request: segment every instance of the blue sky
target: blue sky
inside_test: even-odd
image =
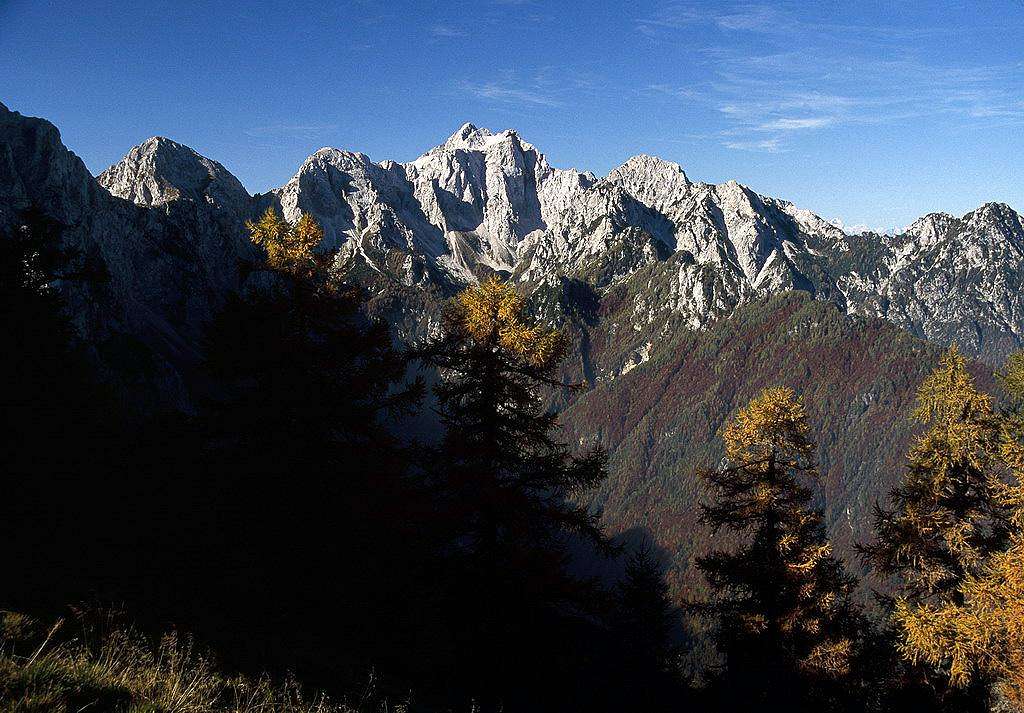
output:
[[[1024,208],[1024,0],[800,2],[635,2],[496,0],[429,2],[306,2],[194,2],[0,0],[0,101],[25,114],[44,116],[58,125],[66,143],[97,173],[150,135],[167,135],[223,163],[254,193],[286,182],[307,154],[324,145],[364,151],[374,159],[410,160],[440,142],[466,120],[496,130],[512,127],[546,154],[553,165],[605,173],[635,153],[651,153],[680,163],[692,179],[718,182],[732,178],[848,225],[902,226],[929,210],[963,213],[991,199]]]

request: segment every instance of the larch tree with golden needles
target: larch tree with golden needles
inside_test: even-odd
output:
[[[902,634],[899,644],[901,652],[911,660],[939,668],[946,672],[952,685],[961,688],[969,687],[979,676],[992,681],[996,692],[1013,705],[1015,710],[1024,710],[1024,538],[1018,534],[1013,539],[1009,548],[992,556],[978,575],[968,575],[957,589],[959,603],[909,605],[905,599],[897,602],[895,616]]]
[[[563,334],[531,319],[524,298],[510,285],[491,277],[459,294],[444,313],[441,334],[415,353],[423,362],[438,370],[437,408],[446,432],[441,443],[425,457],[427,474],[447,505],[446,518],[450,524],[452,560],[466,581],[459,608],[467,659],[463,665],[473,670],[483,690],[511,692],[541,656],[553,656],[566,641],[553,639],[546,645],[539,643],[544,621],[558,608],[583,606],[589,589],[566,570],[567,546],[572,539],[605,546],[596,514],[574,497],[592,489],[606,477],[604,452],[596,449],[577,456],[555,437],[556,416],[543,408],[542,397],[546,389],[564,387],[554,373],[566,350]]]
[[[251,228],[253,240],[267,249],[263,280],[230,300],[208,330],[205,368],[218,387],[203,404],[195,430],[203,437],[201,456],[195,457],[198,484],[183,491],[187,497],[202,500],[195,492],[204,492],[218,527],[209,538],[218,545],[196,555],[195,571],[218,571],[207,579],[218,587],[205,589],[210,611],[231,611],[255,647],[286,652],[323,650],[324,642],[344,638],[362,655],[381,656],[398,647],[389,638],[409,628],[400,622],[425,599],[412,573],[429,557],[420,530],[388,508],[424,509],[414,488],[406,484],[403,450],[392,430],[389,414],[416,406],[419,385],[406,382],[406,360],[393,346],[388,327],[364,317],[359,292],[334,283],[324,269],[328,261],[313,254],[322,232],[311,217],[305,216],[292,228],[270,210]],[[409,594],[409,606],[386,599],[394,588]],[[344,651],[320,657],[338,662],[335,674],[346,667]],[[302,607],[281,606],[302,591]]]
[[[273,207],[268,207],[259,220],[246,222],[252,241],[266,251],[268,268],[306,278],[312,278],[324,265],[324,258],[315,251],[323,239],[322,227],[308,214],[303,214],[295,225],[291,225],[281,217]]]
[[[875,542],[859,547],[866,562],[878,575],[895,581],[898,596],[911,604],[956,602],[960,599],[959,588],[966,578],[979,572],[987,556],[1002,549],[1009,534],[1009,513],[1001,496],[1010,468],[1004,418],[995,410],[990,397],[977,389],[963,357],[954,346],[944,354],[938,366],[919,387],[914,418],[927,428],[909,450],[903,483],[890,493],[890,508],[875,507]]]
[[[593,451],[578,459],[552,437],[557,417],[541,408],[542,389],[564,386],[553,374],[565,353],[564,335],[529,318],[524,298],[510,285],[492,277],[458,295],[445,312],[441,336],[417,352],[417,357],[440,370],[441,380],[435,389],[446,434],[441,456],[450,473],[445,478],[455,490],[473,494],[464,501],[478,508],[465,518],[469,546],[491,551],[513,542],[523,543],[570,531],[595,540],[602,539],[595,515],[580,505],[570,503],[566,496],[589,490],[605,477],[603,451]]]
[[[956,561],[956,569],[947,565],[941,570],[943,584],[950,579],[950,570],[959,575],[954,590],[945,589],[925,597],[914,597],[915,589],[895,599],[894,618],[899,633],[898,648],[910,660],[941,672],[955,689],[979,688],[983,694],[987,684],[1016,710],[1024,710],[1024,520],[1024,485],[1021,480],[1024,447],[1021,408],[1024,403],[1024,354],[1018,353],[1011,357],[999,378],[1009,398],[1007,406],[997,416],[984,398],[965,386],[966,380],[949,378],[959,365],[948,355],[931,387],[947,387],[948,402],[959,402],[967,413],[975,414],[974,428],[969,430],[959,422],[947,431],[967,431],[959,442],[967,444],[966,454],[959,459],[971,465],[964,469],[973,482],[984,482],[984,497],[994,502],[986,508],[976,507],[965,525],[950,539],[954,546],[944,562]],[[1009,543],[1003,548],[998,546],[997,536],[1009,531]],[[987,528],[974,534],[975,522]],[[990,522],[976,516],[980,511]],[[976,404],[968,411],[970,400]],[[947,485],[946,492],[956,492]]]
[[[785,705],[789,708],[827,704],[834,710],[843,705],[844,683],[848,680],[862,618],[849,599],[853,583],[831,551],[821,514],[809,506],[818,473],[805,408],[789,387],[766,388],[736,415],[724,429],[726,464],[699,474],[717,498],[702,506],[702,519],[717,533],[727,530],[740,540],[738,547],[714,551],[696,560],[712,591],[711,600],[691,605],[694,611],[712,620],[715,640],[726,668],[716,684],[727,705]]]

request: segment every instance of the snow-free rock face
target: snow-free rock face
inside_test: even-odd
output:
[[[819,279],[823,263],[807,246],[834,243],[843,235],[831,225],[788,204],[763,197],[733,182],[718,186],[691,182],[679,166],[648,156],[633,157],[603,180],[579,171],[552,168],[542,153],[512,130],[496,133],[466,123],[443,143],[410,163],[372,162],[364,155],[326,148],[315,152],[286,186],[275,193],[286,217],[293,221],[306,211],[325,227],[325,249],[340,249],[339,263],[358,264],[408,285],[439,285],[450,292],[494,270],[534,287],[565,277],[587,279],[602,288],[625,280],[642,267],[678,255],[672,300],[655,309],[687,312],[688,322],[697,327],[753,295],[797,287],[834,294],[834,284]],[[647,323],[654,315],[637,315]]]
[[[220,164],[200,155],[189,148],[163,137],[153,137],[132,149],[122,160],[99,175],[97,179],[112,195],[126,199],[141,206],[153,207],[172,201],[186,200],[207,204],[218,209],[240,213],[246,210],[251,199],[239,181]]]
[[[958,343],[963,349],[994,363],[1024,342],[1024,219],[1008,206],[991,202],[958,219],[945,214],[931,214],[915,222],[904,234],[895,236],[870,236],[871,248],[859,247],[868,256],[862,260],[862,268],[849,271],[840,280],[841,288],[847,293],[850,311],[881,317],[937,343]]]
[[[961,218],[939,213],[923,217],[898,236],[848,235],[814,214],[731,181],[720,185],[692,181],[679,165],[650,156],[634,156],[602,178],[577,170],[552,168],[543,154],[512,130],[496,133],[467,123],[441,144],[412,162],[374,161],[360,153],[325,147],[313,153],[283,187],[253,199],[224,166],[161,136],[145,141],[95,179],[62,143],[53,125],[0,108],[0,227],[12,228],[26,209],[37,208],[61,227],[64,242],[107,279],[92,285],[69,279],[63,286],[76,326],[97,347],[127,340],[145,345],[165,390],[199,359],[201,327],[244,279],[240,266],[256,257],[243,223],[271,204],[293,221],[308,212],[324,227],[323,250],[336,251],[338,272],[368,287],[403,337],[426,332],[440,299],[494,271],[512,278],[544,304],[544,314],[555,320],[578,319],[584,295],[588,319],[614,320],[607,328],[624,343],[622,363],[593,364],[593,379],[613,378],[636,364],[632,355],[676,328],[703,329],[750,300],[797,288],[835,303],[848,313],[882,317],[916,334],[943,344],[953,342],[995,364],[1024,342],[1024,227],[1021,216],[1005,205],[991,203]]]
[[[248,196],[235,179],[220,166],[171,141],[151,140],[133,150],[126,159],[103,174],[103,182],[125,197],[116,196],[92,177],[81,160],[62,145],[57,128],[44,120],[23,116],[0,105],[0,233],[11,234],[30,212],[45,221],[71,259],[56,284],[65,301],[69,317],[107,375],[127,390],[141,409],[188,407],[187,373],[201,360],[201,331],[230,292],[237,289],[241,281],[240,261],[254,256],[241,228],[248,211]]]

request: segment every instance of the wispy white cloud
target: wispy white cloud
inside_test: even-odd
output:
[[[700,99],[700,92],[691,87],[681,87],[660,83],[658,84],[651,84],[643,87],[641,91],[647,93],[682,99]]]
[[[779,153],[783,151],[781,145],[781,140],[777,138],[754,140],[747,141],[741,140],[725,140],[722,145],[727,148],[735,150],[756,151],[771,153]]]
[[[801,133],[854,124],[896,124],[935,116],[967,128],[981,123],[1024,123],[1024,63],[938,65],[913,42],[939,33],[936,28],[855,25],[825,22],[807,16],[796,3],[727,2],[711,5],[694,2],[671,2],[636,20],[636,31],[656,43],[674,47],[704,69],[707,78],[696,86],[648,85],[641,92],[713,109],[723,122],[718,131],[722,145],[732,149],[781,151]]]
[[[655,38],[665,30],[676,30],[696,25],[711,25],[723,30],[759,32],[774,32],[787,20],[784,14],[775,6],[767,4],[739,4],[731,6],[717,5],[710,7],[692,2],[674,2],[662,6],[656,11],[637,20],[636,27],[640,33]]]
[[[522,85],[504,81],[489,81],[481,83],[463,82],[459,87],[464,91],[478,98],[508,103],[516,103],[552,107],[560,106],[564,103],[550,93],[536,87]]]
[[[446,24],[436,24],[430,27],[430,32],[434,37],[452,38],[465,37],[467,33],[463,30]]]
[[[499,71],[484,79],[462,81],[455,88],[462,94],[489,101],[537,107],[561,107],[568,106],[585,98],[608,93],[605,77],[566,66],[539,66],[527,71],[520,68]]]
[[[787,117],[783,118],[779,118],[763,124],[758,129],[765,131],[789,131],[807,129],[813,129],[825,127],[833,123],[834,119],[831,117],[810,117],[796,118]]]
[[[661,5],[652,12],[637,19],[635,25],[637,31],[653,39],[672,40],[670,31],[695,26],[713,27],[725,32],[750,32],[779,35],[799,33],[817,36],[845,37],[857,41],[889,40],[902,41],[939,36],[947,32],[946,28],[922,26],[899,27],[888,24],[872,25],[831,22],[809,19],[801,3],[771,2],[721,2],[712,4],[702,0],[675,0]]]
[[[721,12],[710,18],[718,27],[724,30],[741,30],[759,32],[770,32],[778,30],[781,23],[786,21],[779,9],[770,5],[744,5],[727,12]]]

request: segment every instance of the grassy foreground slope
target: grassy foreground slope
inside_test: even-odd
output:
[[[373,694],[372,684],[350,701],[332,702],[320,695],[307,695],[293,679],[275,683],[269,677],[249,678],[224,674],[211,657],[194,646],[191,641],[172,632],[153,642],[118,623],[118,618],[108,614],[94,614],[45,625],[24,614],[0,610],[0,710],[4,713],[235,713],[355,713],[359,711],[407,710],[402,704],[393,707]]]
[[[611,452],[610,477],[596,499],[612,532],[644,527],[674,558],[673,583],[699,585],[692,567],[694,557],[707,548],[709,533],[698,521],[702,493],[694,471],[715,464],[722,456],[721,426],[736,409],[765,387],[786,384],[804,398],[818,444],[823,486],[820,502],[839,554],[855,567],[852,544],[869,536],[871,507],[901,478],[903,456],[915,428],[909,419],[916,387],[937,362],[941,349],[881,320],[848,317],[830,302],[816,301],[805,292],[791,292],[744,306],[703,333],[684,332],[651,341],[648,360],[612,381],[600,381],[568,405],[561,417],[570,442],[600,442]],[[617,335],[598,326],[589,336],[593,362],[622,360],[616,353],[635,335]],[[979,364],[977,370],[982,386],[991,383],[991,374]],[[602,315],[601,324],[616,322],[614,314]]]

